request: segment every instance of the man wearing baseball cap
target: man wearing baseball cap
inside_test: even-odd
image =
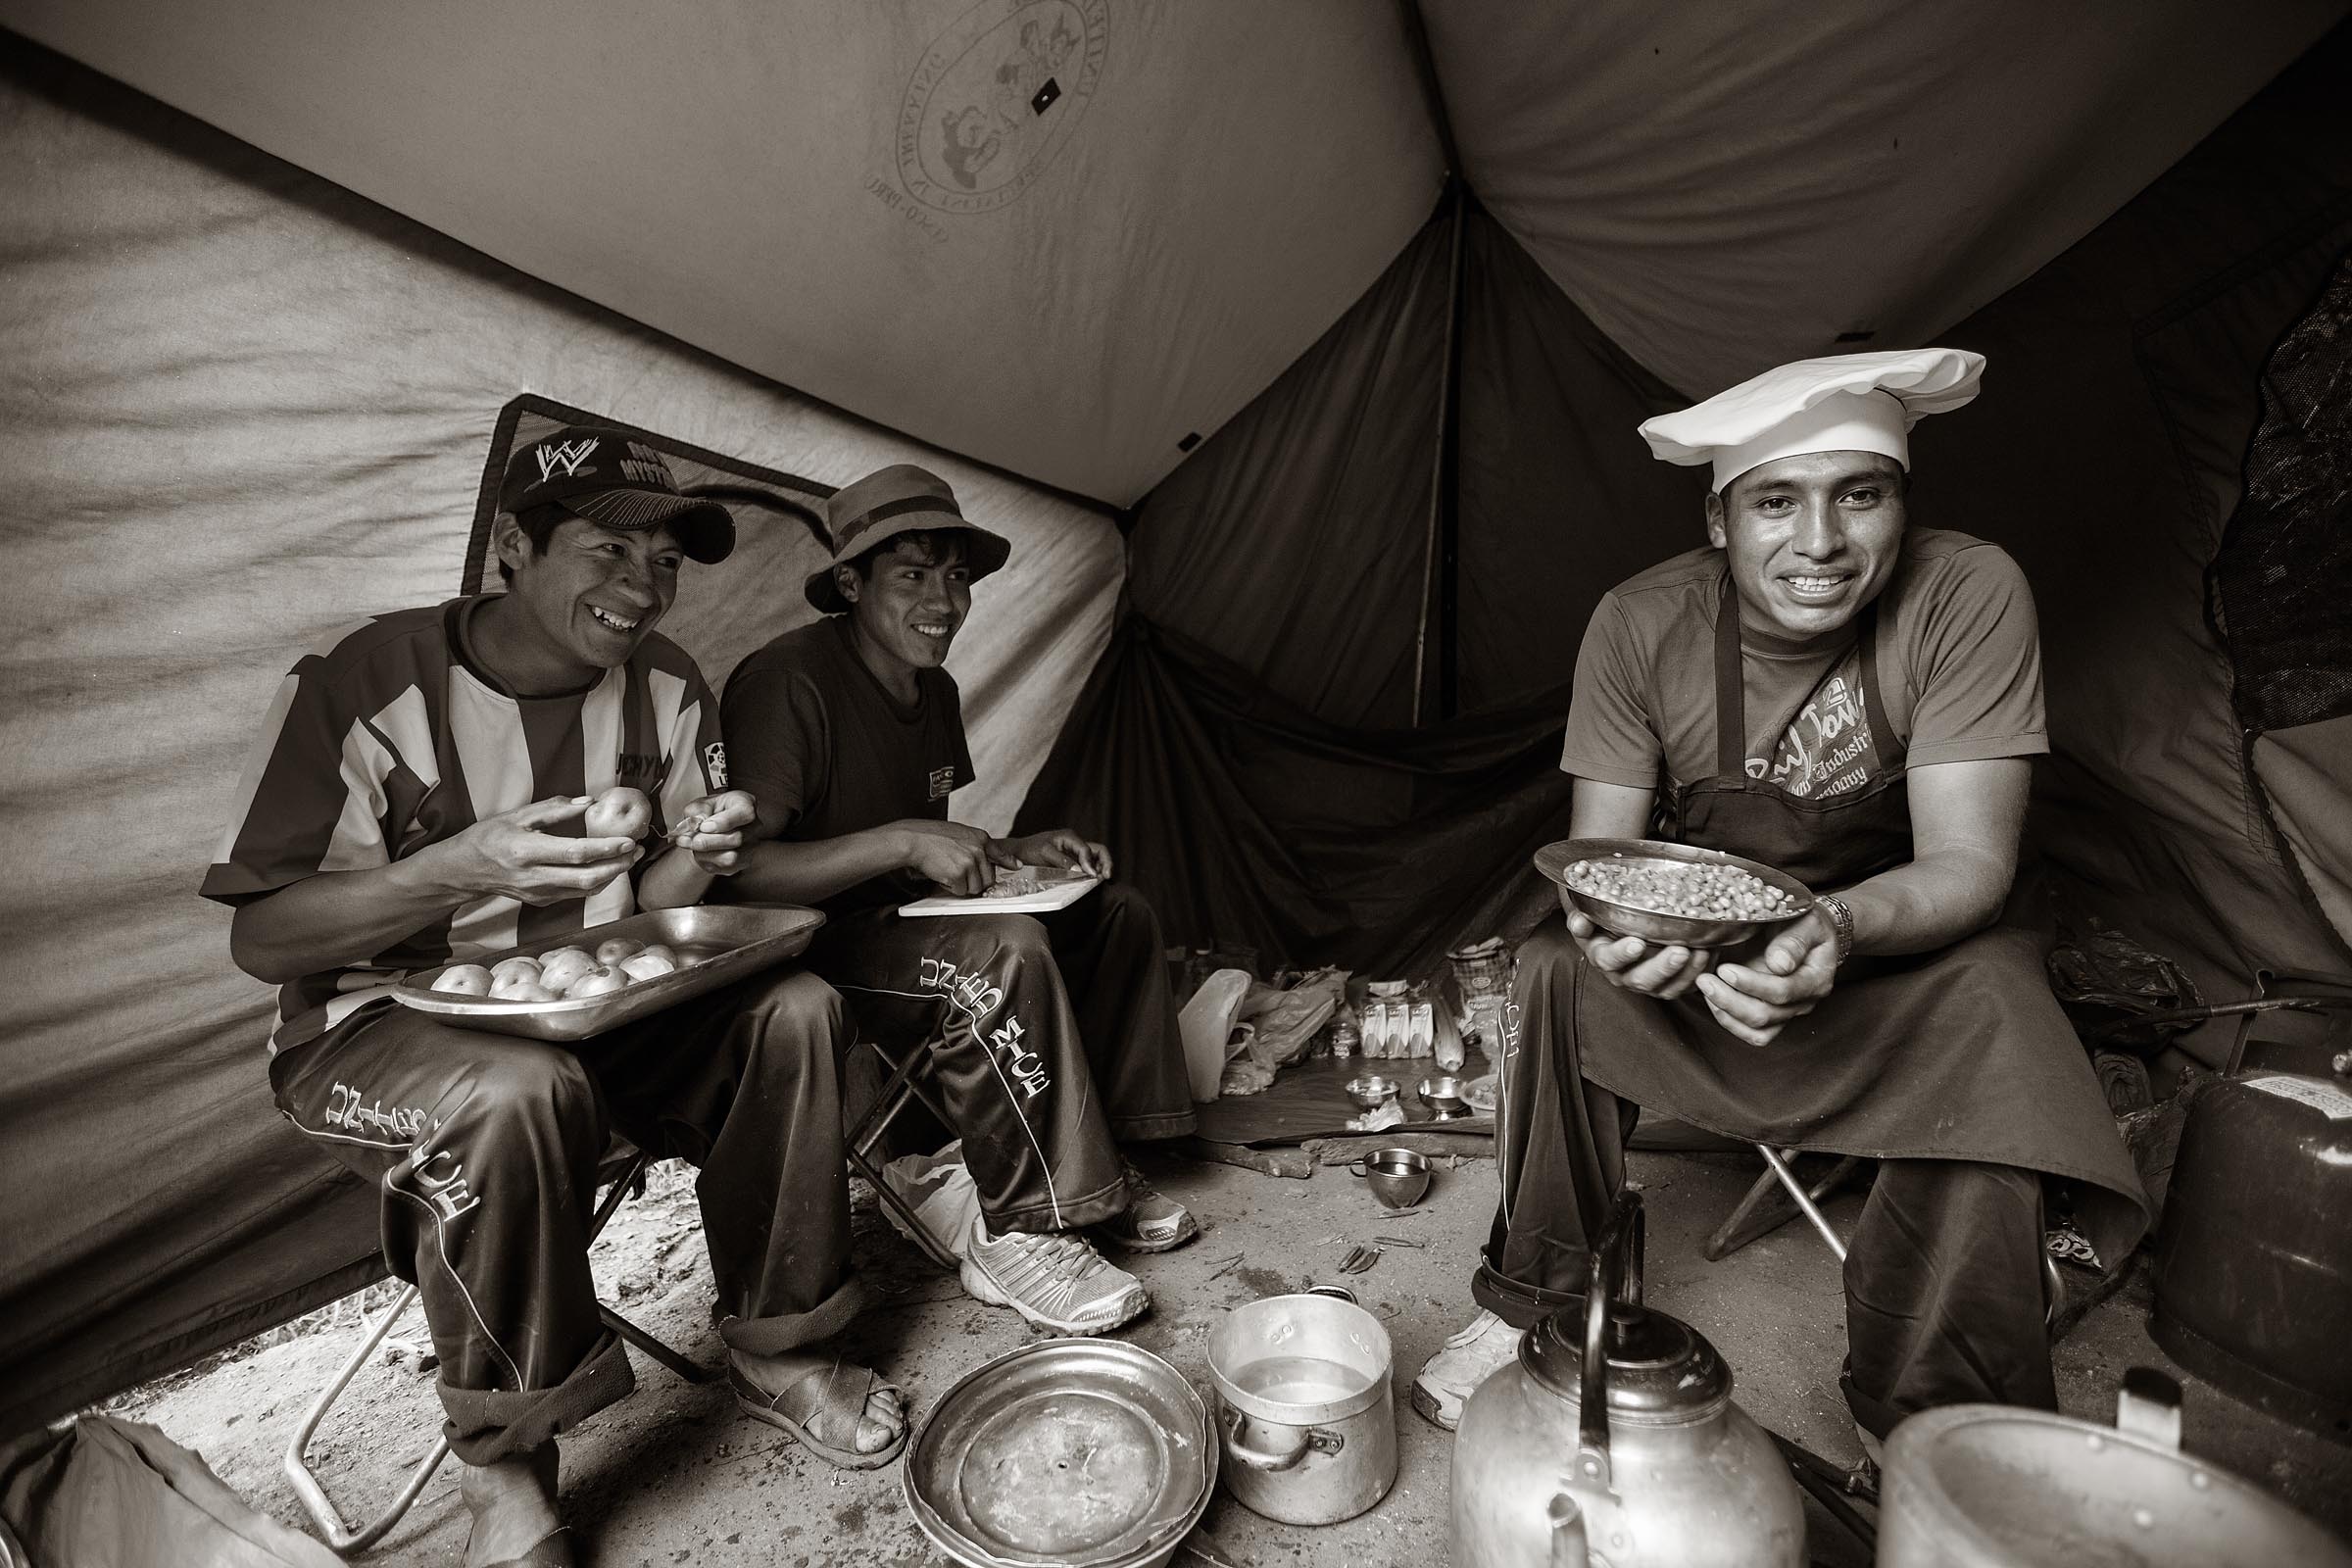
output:
[[[1144,1287],[1097,1253],[1080,1228],[1133,1250],[1167,1250],[1198,1234],[1191,1216],[1121,1160],[1113,1141],[1177,1137],[1195,1126],[1158,924],[1146,901],[1111,877],[1110,852],[1065,828],[1004,842],[947,818],[949,795],[975,777],[946,655],[970,611],[973,583],[1004,565],[1010,544],[967,519],[948,483],[914,465],[895,465],[841,489],[826,508],[831,561],[805,581],[804,596],[825,618],[782,635],[742,662],[726,684],[723,720],[740,781],[760,798],[760,817],[735,896],[815,905],[829,915],[808,961],[847,997],[860,1028],[894,1054],[922,1050],[977,1195],[977,1213],[946,1242],[971,1294],[1057,1333],[1100,1334],[1146,1309]],[[938,891],[974,896],[989,889],[1000,867],[1026,865],[1103,877],[1102,885],[1054,912],[905,919],[898,906]]]
[[[1520,952],[1499,1113],[1502,1199],[1473,1293],[1484,1310],[1420,1371],[1412,1396],[1423,1415],[1450,1428],[1470,1391],[1514,1350],[1521,1332],[1586,1289],[1587,1245],[1624,1186],[1624,1146],[1640,1105],[1751,1143],[1880,1158],[1844,1265],[1848,1355],[1840,1384],[1867,1448],[1909,1412],[1964,1400],[2056,1407],[2044,1324],[2043,1177],[2071,1182],[2075,1220],[2106,1259],[2121,1263],[2145,1224],[2142,1194],[2081,1045],[2051,997],[2033,934],[1997,925],[2016,869],[2032,757],[2047,751],[2034,611],[2021,571],[1997,547],[1907,521],[1911,427],[1974,399],[1984,361],[1968,351],[1929,349],[1790,363],[1641,428],[1656,457],[1712,470],[1703,505],[1708,543],[1620,583],[1593,613],[1578,661],[1561,767],[1574,776],[1571,838],[1661,839],[1722,851],[1788,871],[1818,894],[1812,908],[1766,942],[1716,952],[1615,935],[1578,914],[1541,927]]]
[[[466,1564],[572,1562],[556,1508],[556,1435],[629,1392],[629,1361],[599,1314],[584,1230],[599,1165],[612,1137],[694,1163],[733,1385],[744,1409],[842,1466],[887,1461],[906,1442],[905,1402],[871,1374],[813,1348],[857,1313],[836,1071],[844,1025],[839,997],[806,970],[770,971],[568,1046],[479,1032],[390,1003],[404,974],[514,949],[540,955],[637,910],[689,906],[737,869],[755,803],[727,785],[714,700],[690,657],[654,630],[673,600],[684,561],[723,561],[734,537],[724,507],[681,495],[661,453],[632,432],[572,426],[524,445],[508,464],[493,543],[506,591],[377,615],[326,637],[286,675],[247,765],[238,808],[201,891],[234,909],[230,952],[242,969],[282,989],[269,1076],[279,1107],[298,1130],[382,1190],[381,1243],[391,1271],[418,1285],[440,1365],[439,1389],[473,1522]],[[586,833],[590,797],[620,785],[651,798],[654,839]]]

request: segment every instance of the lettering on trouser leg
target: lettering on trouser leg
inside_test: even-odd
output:
[[[481,1200],[470,1192],[463,1164],[445,1150],[435,1152],[413,1164],[413,1179],[417,1195],[429,1202],[442,1222],[452,1221],[479,1206]],[[438,1169],[445,1160],[447,1171]]]
[[[1018,1016],[1009,1018],[991,1035],[992,1048],[1001,1054],[1006,1067],[1022,1085],[1027,1098],[1034,1099],[1052,1085],[1044,1060],[1022,1043],[1024,1031]]]
[[[419,1107],[383,1107],[380,1098],[362,1104],[363,1090],[338,1081],[330,1087],[328,1107],[321,1115],[322,1124],[355,1133],[373,1133],[402,1144],[414,1141],[425,1129],[426,1113]]]
[[[971,1019],[975,1031],[982,1030],[1004,1002],[1004,990],[990,984],[983,974],[959,974],[955,961],[924,957],[920,960],[919,983],[926,988],[942,991]]]

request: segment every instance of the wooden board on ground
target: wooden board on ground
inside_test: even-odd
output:
[[[1344,1086],[1354,1077],[1375,1072],[1399,1081],[1404,1088],[1398,1099],[1408,1126],[1425,1128],[1434,1125],[1448,1133],[1492,1137],[1493,1118],[1478,1114],[1438,1123],[1413,1089],[1424,1078],[1441,1072],[1430,1058],[1372,1059],[1353,1057],[1308,1061],[1281,1070],[1271,1088],[1261,1095],[1224,1098],[1197,1105],[1197,1137],[1206,1142],[1259,1148],[1298,1144],[1312,1138],[1346,1136],[1354,1132],[1348,1123],[1361,1112],[1345,1094]],[[1484,1059],[1474,1054],[1457,1076],[1476,1077],[1490,1069]]]

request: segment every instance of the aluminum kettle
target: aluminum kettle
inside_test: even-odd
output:
[[[1525,1335],[1516,1361],[1499,1368],[1470,1396],[1458,1427],[1451,1474],[1451,1537],[1454,1568],[1805,1568],[1803,1505],[1796,1485],[1771,1438],[1730,1398],[1733,1377],[1715,1348],[1686,1323],[1641,1305],[1643,1220],[1639,1194],[1627,1192],[1592,1247],[1588,1292]]]

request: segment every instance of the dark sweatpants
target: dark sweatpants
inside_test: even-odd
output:
[[[824,1339],[848,1323],[863,1299],[848,1274],[850,1232],[837,1072],[844,1034],[840,999],[814,975],[794,969],[752,978],[591,1039],[564,1046],[454,1027],[399,1005],[368,1007],[319,1040],[279,1053],[270,1070],[278,1105],[297,1128],[382,1188],[382,1247],[392,1272],[418,1285],[438,1359],[448,1434],[460,1458],[476,1465],[535,1446],[629,1392],[633,1380],[622,1343],[601,1324],[586,1253],[595,1173],[613,1130],[653,1155],[683,1157],[701,1168],[697,1185],[727,1345],[760,1355]]]
[[[1113,1142],[1175,1137],[1193,1131],[1195,1121],[1159,927],[1147,900],[1119,883],[1108,883],[1052,913],[906,918],[889,909],[834,917],[821,932],[806,960],[847,998],[858,1031],[893,1055],[918,1048],[928,1053],[930,1081],[948,1114],[991,1230],[1054,1231],[1110,1219],[1126,1205],[1120,1162]]]
[[[1961,1160],[1891,1158],[1883,1161],[1852,1238],[1844,1272],[1849,1352],[1842,1390],[1858,1423],[1881,1437],[1909,1412],[1956,1402],[1992,1401],[2055,1409],[2055,1389],[2043,1323],[2041,1182],[2032,1170]],[[1624,1180],[1624,1149],[1639,1108],[1581,1076],[1569,999],[1583,956],[1559,925],[1546,923],[1522,948],[1506,1031],[1506,1059],[1496,1123],[1503,1196],[1473,1289],[1477,1301],[1516,1327],[1530,1327],[1586,1287],[1588,1233],[1603,1221]]]

